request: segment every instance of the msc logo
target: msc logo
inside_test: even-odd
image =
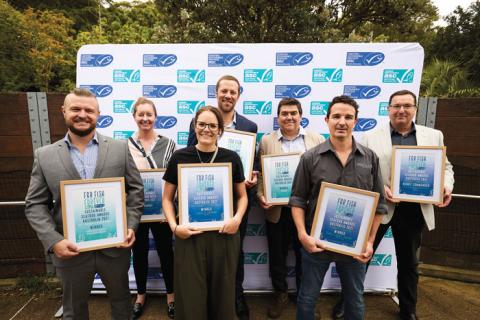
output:
[[[379,95],[382,89],[378,86],[356,85],[345,85],[344,88],[344,94],[349,96],[355,99],[371,99]]]
[[[117,140],[126,140],[133,135],[134,131],[114,131],[113,137]]]
[[[244,57],[242,54],[238,53],[232,53],[228,54],[208,54],[208,66],[211,67],[233,67],[238,65],[243,62]]]
[[[310,114],[313,115],[326,115],[328,110],[329,102],[327,101],[312,101],[310,107]]]
[[[388,115],[388,102],[381,102],[379,103],[378,114],[380,116],[384,116]]]
[[[311,91],[311,87],[308,85],[276,85],[275,88],[275,98],[303,98],[309,95]]]
[[[263,132],[257,132],[256,138],[256,142],[257,144],[260,143],[261,140],[263,136],[264,135],[266,134]]]
[[[373,129],[377,124],[377,120],[372,118],[359,118],[357,123],[354,128],[354,131],[361,132],[367,131]]]
[[[108,85],[80,85],[80,88],[82,88],[86,89],[90,91],[96,95],[96,97],[105,97],[111,94],[113,90],[112,86]]]
[[[247,226],[246,235],[249,236],[264,236],[266,235],[266,231],[265,226],[264,224],[248,224]]]
[[[204,83],[205,81],[205,70],[185,69],[180,69],[182,70],[177,70],[177,82],[182,83]]]
[[[379,64],[384,61],[385,57],[384,53],[378,52],[347,52],[346,63],[347,66],[374,66]]]
[[[80,67],[103,67],[107,66],[113,62],[113,56],[109,54],[82,54],[80,58]]]
[[[343,70],[341,69],[329,68],[314,68],[312,74],[312,82],[342,82],[343,74]]]
[[[244,82],[272,82],[273,80],[273,69],[245,69],[244,72]]]
[[[268,256],[266,252],[245,252],[244,257],[244,263],[247,264],[267,264]]]
[[[143,85],[143,96],[151,98],[168,98],[172,96],[177,92],[177,88],[175,86],[171,85]]]
[[[300,125],[304,128],[306,128],[309,124],[309,120],[307,118],[303,117],[300,121]],[[278,118],[279,117],[274,117],[273,122],[273,130],[275,130],[279,129]]]
[[[98,118],[96,126],[98,128],[105,128],[109,126],[113,123],[113,119],[111,116],[107,115],[100,115]]]
[[[384,238],[393,238],[392,228],[390,227],[389,227],[384,235]]]
[[[391,266],[392,262],[392,255],[390,254],[374,254],[370,263],[370,265],[375,266]]]
[[[116,113],[130,113],[132,112],[132,108],[134,101],[135,100],[113,100],[113,112]]]
[[[177,60],[177,56],[174,54],[144,54],[143,57],[143,67],[168,67],[174,64]]]
[[[177,101],[177,113],[182,114],[193,114],[197,112],[201,107],[205,106],[205,102],[203,101],[195,101],[179,100],[181,101]]]
[[[117,70],[113,70],[113,82],[140,82],[140,70],[126,69],[115,69]]]
[[[301,66],[305,65],[309,63],[313,60],[313,54],[309,52],[280,52],[276,53],[276,65],[279,66]]]
[[[158,116],[155,122],[155,128],[160,129],[168,129],[174,127],[177,122],[177,118],[176,118],[172,116]]]
[[[178,132],[177,135],[177,144],[180,145],[187,145],[189,132]]]
[[[244,101],[243,104],[243,113],[246,114],[271,115],[272,111],[272,102],[270,101]]]
[[[414,70],[412,69],[385,69],[383,73],[383,83],[412,83],[414,78]]]

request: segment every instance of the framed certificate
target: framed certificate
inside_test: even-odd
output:
[[[301,153],[286,153],[288,154],[268,155],[262,155],[261,159],[263,182],[263,190],[267,204],[276,205],[283,205],[288,203],[291,192],[294,175],[300,160]]]
[[[164,186],[165,182],[164,183],[163,176],[166,169],[144,169],[140,171],[144,186],[144,211],[140,222],[162,222],[167,221],[162,210],[162,198]]]
[[[60,181],[61,195],[63,227],[64,237],[77,245],[80,251],[88,251],[119,246],[125,242],[127,233],[126,209],[125,185],[123,177],[109,178]]]
[[[218,146],[234,151],[239,155],[242,162],[245,178],[249,181],[252,175],[253,165],[255,154],[256,138],[256,134],[248,132],[229,129],[225,129],[221,137],[218,142]]]
[[[443,202],[444,176],[446,156],[446,147],[442,146],[434,146],[430,147],[418,146],[394,146],[392,152],[392,163],[391,182],[390,186],[394,199],[402,201],[436,204],[440,204]]]
[[[368,238],[377,206],[379,197],[379,193],[323,182],[322,182],[316,208],[311,232],[311,236],[324,242],[326,249],[332,251],[347,255],[353,256],[360,255],[365,249]]]
[[[233,217],[233,203],[232,174],[231,163],[212,163],[206,164],[203,163],[199,164],[178,164],[178,174],[179,220],[179,224],[192,226],[204,231],[213,230],[219,230],[225,223],[229,219]]]

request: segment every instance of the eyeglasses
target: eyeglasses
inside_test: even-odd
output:
[[[197,122],[196,125],[197,128],[201,130],[203,130],[207,128],[207,127],[212,131],[216,131],[219,127],[219,125],[215,123],[209,123],[201,122]]]
[[[389,107],[395,110],[396,111],[400,110],[403,107],[404,110],[410,110],[417,107],[416,105],[408,104],[403,104],[405,105],[399,104],[395,105],[390,105]]]

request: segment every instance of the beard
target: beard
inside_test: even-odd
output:
[[[95,124],[90,126],[90,127],[81,130],[74,127],[74,123],[70,123],[66,125],[68,126],[69,131],[78,136],[83,137],[84,137],[90,134],[96,127],[96,125]]]

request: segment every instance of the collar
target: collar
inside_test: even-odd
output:
[[[64,140],[69,148],[72,147],[72,143],[68,134],[68,132],[67,132],[63,140]],[[92,139],[93,140],[90,140],[88,144],[92,143],[92,142],[98,145],[98,138],[96,130],[95,133]]]
[[[395,130],[390,121],[389,123],[390,135],[393,135],[395,133],[401,135],[398,131]],[[415,123],[412,122],[412,125],[410,131],[406,134],[409,135],[413,133],[416,132],[416,127]]]
[[[232,125],[236,127],[237,123],[237,113],[238,112],[234,111],[234,115],[231,123],[226,124],[224,125],[226,129],[227,128],[228,128],[232,126]]]
[[[330,138],[325,141],[325,142],[318,145],[318,149],[319,153],[325,153],[330,151],[331,152],[335,153],[335,149],[334,149],[332,144]],[[365,151],[363,146],[361,144],[357,144],[354,137],[352,135],[352,152],[355,153],[357,152],[361,154],[361,155],[365,155]]]
[[[292,141],[296,139],[300,136],[304,136],[306,135],[306,131],[305,130],[301,125],[298,134],[292,139],[288,139],[284,136],[283,135],[280,128],[276,130],[277,134],[277,138],[279,141],[283,139],[283,140]]]

